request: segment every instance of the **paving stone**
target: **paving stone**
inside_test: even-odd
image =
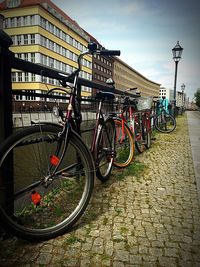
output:
[[[28,243],[14,237],[0,242],[0,266],[20,266],[35,267],[44,266],[55,267],[60,266],[103,267],[110,266],[114,267],[149,266],[169,267],[178,266],[200,266],[200,211],[197,190],[194,173],[191,149],[188,134],[186,117],[182,116],[177,119],[177,129],[168,135],[158,133],[150,149],[141,154],[135,156],[136,160],[146,165],[145,170],[141,177],[136,177],[134,173],[124,176],[118,181],[115,176],[116,169],[108,182],[102,183],[95,181],[94,193],[86,215],[95,210],[96,217],[88,223],[84,220],[84,216],[72,231],[54,239],[38,243]],[[77,237],[73,240],[70,236]]]

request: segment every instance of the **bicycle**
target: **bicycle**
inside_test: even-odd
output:
[[[119,112],[112,113],[115,124],[116,131],[115,146],[116,155],[113,162],[113,165],[120,168],[123,168],[129,165],[132,161],[134,156],[135,146],[134,138],[134,134],[132,130],[129,126],[125,115],[123,109],[123,103],[120,103],[120,108]]]
[[[103,181],[107,180],[111,171],[114,154],[114,137],[115,133],[114,122],[111,118],[104,119],[101,109],[101,104],[106,94],[100,93],[100,101],[96,125],[93,139],[91,152],[86,145],[79,134],[81,119],[81,115],[79,98],[80,92],[80,87],[78,87],[78,77],[81,70],[81,60],[84,55],[91,54],[95,54],[108,56],[113,55],[120,55],[120,51],[98,50],[96,44],[88,44],[88,50],[82,53],[78,57],[78,68],[71,74],[60,81],[62,86],[59,90],[69,93],[69,101],[66,112],[61,125],[50,123],[40,123],[22,130],[17,131],[5,140],[1,146],[0,151],[0,196],[2,197],[0,207],[0,221],[3,227],[15,235],[28,240],[46,240],[57,236],[63,234],[73,226],[83,214],[89,203],[94,185],[94,174]],[[73,79],[73,86],[67,83]],[[70,92],[63,88],[68,87]],[[74,113],[74,119],[71,113]]]
[[[139,97],[141,98],[133,99],[128,99],[128,106],[126,109],[128,116],[129,125],[133,132],[135,137],[135,145],[138,152],[141,153],[144,151],[145,147],[148,148],[150,147],[151,143],[150,128],[149,111],[151,103],[151,98],[145,98]]]
[[[163,98],[161,102],[157,101],[157,112],[152,116],[153,122],[153,124],[158,131],[164,133],[171,133],[176,127],[176,121],[174,117],[167,112],[164,104],[164,100]]]
[[[130,99],[130,97],[124,97],[123,102],[124,103],[120,103],[120,111],[113,114],[115,122],[116,128],[116,156],[113,162],[114,166],[122,168],[128,166],[132,161],[134,157],[135,145],[139,153],[141,153],[144,151],[144,147],[149,148],[151,144],[151,140],[150,133],[151,129],[150,120],[150,110],[143,110],[138,111],[138,109],[141,109],[141,102],[137,99]],[[148,104],[148,109],[150,104],[148,99],[147,103],[145,102],[146,106]],[[137,104],[140,103],[140,105]]]

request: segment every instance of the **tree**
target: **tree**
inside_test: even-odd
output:
[[[199,108],[200,106],[200,88],[198,89],[197,89],[196,93],[194,95],[196,99],[196,104]]]

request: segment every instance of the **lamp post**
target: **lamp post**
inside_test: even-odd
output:
[[[175,64],[175,71],[174,86],[174,96],[173,111],[173,116],[175,117],[176,101],[176,90],[177,76],[178,62],[180,61],[183,50],[183,49],[180,45],[178,40],[177,43],[173,49],[172,48],[173,57]]]
[[[184,82],[181,86],[182,94],[182,104],[184,110],[185,104],[185,97],[184,93],[185,89],[185,85]]]

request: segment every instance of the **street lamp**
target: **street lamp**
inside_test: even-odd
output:
[[[184,93],[185,89],[185,85],[184,82],[181,86],[182,94],[182,103],[183,109],[185,106],[185,97]]]
[[[175,118],[176,99],[176,88],[177,76],[178,62],[180,61],[183,50],[183,48],[179,45],[179,41],[178,40],[176,46],[172,49],[173,57],[175,64],[175,72],[174,87],[174,99],[173,114]]]
[[[184,83],[181,85],[181,89],[183,93],[185,89],[185,84]]]

